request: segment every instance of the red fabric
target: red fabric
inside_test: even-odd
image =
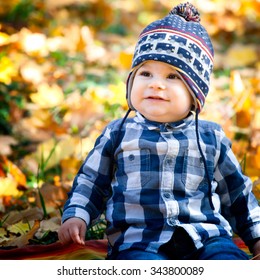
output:
[[[63,245],[58,242],[52,244],[46,245],[29,245],[22,248],[8,249],[0,249],[0,260],[100,260],[105,259],[107,252],[107,240],[90,240],[85,242],[85,246],[76,245],[76,244]],[[235,243],[238,247],[244,251],[251,257],[250,253],[247,247],[242,240],[238,237],[234,237],[233,239]]]
[[[107,240],[91,240],[85,242],[85,246],[73,244],[64,245],[59,242],[47,245],[29,245],[21,248],[9,249],[0,249],[0,259],[3,260],[49,260],[53,259],[58,260],[68,260],[83,259],[90,260],[105,259],[107,252]]]

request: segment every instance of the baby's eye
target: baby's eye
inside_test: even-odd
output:
[[[143,71],[139,73],[141,74],[139,75],[146,77],[150,77],[151,75],[151,73],[147,71]]]
[[[179,79],[179,76],[176,74],[172,74],[174,73],[170,74],[169,74],[167,78],[170,79]]]

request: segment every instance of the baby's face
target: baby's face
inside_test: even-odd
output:
[[[146,118],[152,121],[162,122],[162,123],[179,121],[187,116],[191,109],[193,103],[193,99],[187,88],[177,72],[171,65],[157,61],[148,61],[138,69],[135,76],[131,92],[131,102],[134,108],[142,114]]]

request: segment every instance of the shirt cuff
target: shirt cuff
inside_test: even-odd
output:
[[[62,216],[62,223],[63,223],[67,220],[71,218],[79,218],[86,222],[87,227],[90,223],[90,217],[89,213],[85,210],[81,208],[77,208],[71,207],[72,208],[67,208],[64,212]]]

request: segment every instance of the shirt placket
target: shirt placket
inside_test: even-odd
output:
[[[179,224],[178,218],[179,210],[178,202],[175,199],[173,194],[174,176],[174,167],[176,163],[177,156],[179,152],[179,142],[173,136],[173,134],[168,132],[169,133],[162,133],[162,137],[164,138],[167,143],[167,152],[163,161],[162,179],[161,186],[161,195],[166,207],[166,217],[168,225],[173,226]]]

